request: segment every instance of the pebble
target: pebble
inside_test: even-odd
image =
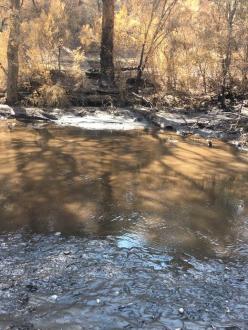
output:
[[[69,251],[64,251],[64,255],[70,255],[72,253]]]
[[[36,285],[31,284],[27,284],[26,287],[28,290],[28,291],[33,292],[37,291],[38,289]]]
[[[208,146],[210,148],[214,147],[213,146],[213,142],[211,140],[207,140]]]
[[[97,304],[100,304],[101,300],[100,299],[96,299]]]
[[[229,307],[226,307],[226,313],[230,313],[230,311]]]
[[[180,314],[183,314],[184,313],[184,309],[183,308],[179,308],[179,310],[178,310]]]
[[[62,235],[61,234],[61,232],[57,232],[53,235],[58,236]]]
[[[49,297],[53,300],[57,300],[58,296],[57,295],[53,295]]]

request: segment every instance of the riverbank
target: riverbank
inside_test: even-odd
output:
[[[198,111],[192,111],[181,108],[165,109],[161,110],[138,106],[128,109],[111,107],[107,108],[95,107],[72,107],[68,109],[59,109],[55,108],[51,109],[18,107],[10,107],[6,105],[0,105],[0,119],[14,119],[28,121],[51,122],[61,126],[72,126],[92,130],[127,130],[156,128],[162,130],[176,131],[178,135],[184,136],[195,135],[202,137],[208,140],[219,139],[232,144],[242,150],[248,150],[248,108],[242,104],[242,107],[238,106],[231,111],[224,111],[214,107],[210,109]],[[213,146],[211,141],[210,146]]]

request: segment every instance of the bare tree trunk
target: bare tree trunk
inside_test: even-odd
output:
[[[168,48],[166,49],[164,49],[164,56],[166,57],[167,63],[166,71],[167,75],[167,81],[166,86],[167,92],[171,92],[175,90],[175,62],[174,57],[175,51],[176,51],[172,41],[170,41],[170,44]]]
[[[21,0],[10,0],[11,13],[10,20],[10,30],[8,43],[7,54],[8,65],[7,84],[7,104],[15,104],[18,99],[18,82],[19,64],[19,60],[18,56],[19,52],[20,34],[20,14]]]
[[[245,64],[242,70],[242,90],[245,91],[247,87],[247,83],[248,79],[247,75],[248,69],[248,44],[245,44],[243,52],[244,52],[244,64]]]
[[[225,56],[222,61],[222,76],[221,95],[221,102],[222,108],[226,108],[226,93],[228,85],[228,77],[230,74],[230,67],[231,63],[232,55],[231,43],[232,29],[229,29],[228,36],[228,38],[226,52]]]
[[[135,85],[135,92],[137,93],[139,92],[139,88],[142,84],[143,71],[144,71],[145,66],[143,64],[145,52],[145,48],[146,44],[144,43],[143,43],[140,57],[140,61],[137,69],[137,73]]]
[[[236,0],[231,1],[229,0],[226,4],[226,16],[227,32],[227,36],[226,47],[224,57],[222,60],[222,74],[221,95],[221,102],[222,108],[226,109],[226,93],[228,86],[230,89],[230,69],[232,61],[233,45],[233,28],[237,10],[239,2]],[[228,77],[229,79],[229,87],[228,84]]]
[[[101,51],[100,57],[101,67],[101,85],[113,86],[114,84],[115,73],[114,66],[113,49],[114,51],[114,8],[115,0],[102,0],[103,4],[102,23],[102,28]]]
[[[200,62],[198,64],[200,74],[202,78],[203,88],[204,94],[207,94],[207,86],[206,71],[206,66],[204,65]]]

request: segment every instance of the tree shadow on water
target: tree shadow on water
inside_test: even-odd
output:
[[[131,174],[130,181],[134,178],[140,170],[148,165],[152,160],[150,153],[150,148],[141,149],[133,137],[124,134],[121,138],[117,136],[111,136],[93,137],[89,134],[71,134],[71,130],[63,129],[59,130],[46,127],[27,131],[18,129],[10,133],[8,144],[2,148],[9,148],[11,152],[11,168],[9,172],[9,176],[4,178],[1,185],[4,198],[2,202],[1,217],[2,221],[0,226],[2,231],[26,227],[35,232],[60,231],[67,234],[88,233],[98,234],[105,233],[111,217],[122,212],[116,191],[118,188],[115,182],[117,176],[119,181],[127,172]],[[120,224],[112,222],[108,230],[118,232]],[[132,142],[130,146],[128,139]]]

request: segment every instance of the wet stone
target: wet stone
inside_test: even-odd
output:
[[[179,308],[179,310],[178,310],[180,314],[184,314],[184,309],[183,308]]]
[[[26,287],[28,290],[28,291],[33,292],[37,291],[38,289],[38,287],[36,285],[32,284],[27,284]]]

